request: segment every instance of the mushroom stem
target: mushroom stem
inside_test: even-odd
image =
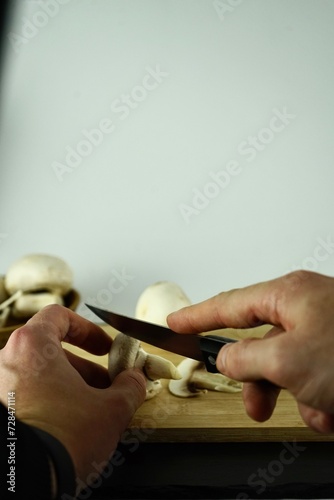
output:
[[[198,389],[204,389],[222,392],[228,392],[233,393],[241,391],[241,383],[231,379],[219,373],[210,373],[203,369],[199,370],[195,370],[191,376],[189,383],[191,385]]]
[[[118,333],[113,341],[109,354],[108,369],[110,380],[113,381],[116,376],[124,370],[132,368],[137,368],[141,369],[147,378],[146,399],[150,399],[160,392],[162,385],[159,378],[173,379],[177,379],[181,377],[176,367],[169,361],[159,356],[148,353],[140,347],[140,341],[122,333]]]
[[[169,385],[169,389],[172,394],[179,397],[187,398],[197,396],[210,390],[222,392],[239,392],[243,388],[241,383],[233,380],[220,373],[210,373],[205,370],[204,363],[188,358],[184,358],[178,366],[178,370],[181,375],[181,380],[170,380]]]
[[[147,354],[144,366],[144,370],[146,375],[148,379],[152,380],[156,380],[161,378],[166,379],[172,379],[176,380],[181,378],[181,376],[174,364],[170,361],[160,356],[149,354]]]
[[[5,309],[11,304],[17,300],[24,293],[23,290],[18,290],[12,295],[10,297],[0,304],[0,311],[4,310]]]
[[[10,314],[10,308],[9,306],[4,309],[3,310],[0,315],[0,327],[4,327],[6,324],[6,322]]]

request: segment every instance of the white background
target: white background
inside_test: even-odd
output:
[[[176,281],[194,303],[220,291],[276,277],[292,269],[304,267],[334,276],[334,234],[333,222],[334,150],[333,130],[334,116],[334,0],[114,0],[44,0],[44,8],[37,2],[21,0],[7,32],[8,47],[1,102],[0,193],[0,271],[3,275],[14,260],[28,253],[50,253],[64,258],[74,270],[75,283],[83,299],[128,314],[133,314],[137,298],[145,286],[160,280]],[[85,139],[89,154],[81,157],[79,165],[59,174],[59,164],[66,165],[67,152],[80,147]],[[89,146],[82,131],[96,129],[101,122],[113,127],[96,146]],[[213,185],[210,173],[228,172],[231,160],[238,165],[223,186]],[[276,113],[286,114],[285,124],[274,119]],[[155,80],[146,76],[155,69],[162,75]],[[120,112],[121,100],[130,99],[131,105],[125,104]],[[78,312],[88,316],[82,305]],[[248,144],[256,138],[257,147]]]

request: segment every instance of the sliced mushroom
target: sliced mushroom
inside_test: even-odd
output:
[[[169,383],[169,389],[172,394],[179,397],[187,398],[197,396],[210,390],[222,392],[228,392],[232,393],[241,391],[242,387],[241,383],[233,380],[220,373],[208,373],[203,362],[185,358],[177,367],[182,378],[178,380],[171,380]]]
[[[160,392],[162,388],[160,378],[171,379],[176,379],[181,377],[176,367],[169,361],[161,357],[147,353],[140,345],[139,341],[125,334],[119,333],[114,340],[109,354],[108,369],[110,380],[113,381],[116,376],[124,370],[131,368],[137,368],[141,369],[147,378],[146,395],[146,399],[150,399]]]

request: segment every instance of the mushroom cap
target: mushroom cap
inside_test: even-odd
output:
[[[108,363],[108,369],[109,375],[111,383],[117,375],[123,371],[134,367],[140,346],[140,342],[136,339],[122,333],[118,333],[115,337],[112,344],[109,354]]]
[[[140,296],[137,302],[135,314],[136,318],[165,326],[167,326],[166,318],[168,314],[191,304],[189,299],[178,285],[172,282],[166,281],[161,281],[147,287]]]
[[[73,272],[64,260],[58,257],[45,254],[31,254],[23,257],[11,264],[5,277],[5,288],[10,295],[19,290],[27,290],[31,291],[42,290],[49,290],[63,295],[70,291],[73,281]]]

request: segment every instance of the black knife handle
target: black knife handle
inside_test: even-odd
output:
[[[206,368],[208,372],[214,373],[218,372],[216,365],[216,359],[219,352],[222,347],[228,343],[237,342],[235,339],[228,338],[220,336],[212,335],[208,335],[206,336],[201,336],[200,341],[200,347],[203,355]]]

